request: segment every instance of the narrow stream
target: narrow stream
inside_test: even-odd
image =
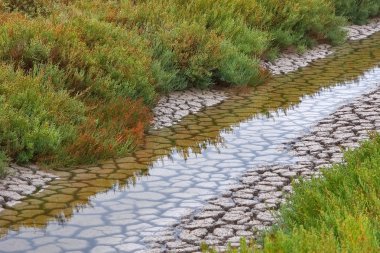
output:
[[[245,170],[259,164],[274,163],[292,163],[296,160],[284,149],[284,144],[301,135],[314,124],[350,100],[377,87],[380,83],[380,33],[365,40],[348,44],[337,49],[337,53],[295,73],[275,78],[265,85],[249,90],[231,92],[231,98],[217,106],[209,108],[200,113],[186,117],[181,123],[173,127],[150,132],[143,146],[129,157],[101,162],[98,166],[56,170],[61,179],[53,181],[47,189],[24,200],[19,204],[0,213],[0,252],[32,252],[47,253],[75,251],[80,252],[133,252],[146,248],[145,237],[165,229],[178,222],[180,216],[187,214],[203,205],[206,199],[215,196],[230,187]]]

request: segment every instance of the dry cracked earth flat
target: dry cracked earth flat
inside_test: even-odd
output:
[[[47,183],[57,177],[52,174],[45,172],[41,171],[37,166],[32,165],[25,167],[20,166],[16,164],[10,164],[6,169],[8,174],[6,178],[0,181],[0,213],[3,209],[3,207],[11,207],[19,203],[21,199],[28,195],[32,194],[41,190],[45,187]]]

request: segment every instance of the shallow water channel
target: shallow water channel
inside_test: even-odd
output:
[[[229,187],[245,170],[259,164],[286,163],[293,163],[296,159],[287,152],[284,144],[303,134],[315,123],[355,97],[374,89],[380,84],[380,33],[366,40],[350,43],[336,49],[337,53],[295,73],[274,78],[266,84],[253,89],[231,92],[231,98],[221,104],[185,118],[176,126],[150,132],[143,146],[129,157],[102,162],[98,166],[56,170],[61,179],[53,181],[47,189],[24,200],[19,204],[0,213],[0,252],[134,252],[147,247],[144,238],[169,227],[177,222],[180,217],[202,206],[208,198],[218,195]]]

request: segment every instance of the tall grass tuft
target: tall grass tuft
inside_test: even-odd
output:
[[[368,18],[374,17],[380,15],[380,2],[377,0],[364,0],[360,1],[354,0],[335,0],[331,2],[333,2],[335,6],[337,14],[343,16],[348,17],[349,20],[357,24],[363,24],[367,22]]]
[[[7,168],[6,167],[8,162],[8,158],[4,152],[2,150],[0,153],[0,179],[5,178],[8,174]]]

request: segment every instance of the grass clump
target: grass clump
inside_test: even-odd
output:
[[[0,179],[5,178],[7,176],[8,172],[6,168],[8,161],[8,159],[6,155],[2,150],[0,153]]]
[[[380,252],[380,140],[380,136],[377,134],[372,136],[371,140],[363,143],[360,148],[345,153],[346,164],[338,164],[329,169],[323,170],[323,177],[301,182],[294,184],[294,192],[281,210],[281,223],[265,236],[262,242],[263,248],[259,249],[254,244],[248,245],[243,239],[241,249],[230,249],[229,252],[240,252],[244,253],[255,252]],[[205,251],[213,252],[206,247]]]
[[[52,3],[53,5],[53,0],[3,0],[2,3],[2,8],[10,12],[20,12],[32,17],[38,16],[41,15],[43,16],[48,14],[49,12],[49,6],[50,8]]]

